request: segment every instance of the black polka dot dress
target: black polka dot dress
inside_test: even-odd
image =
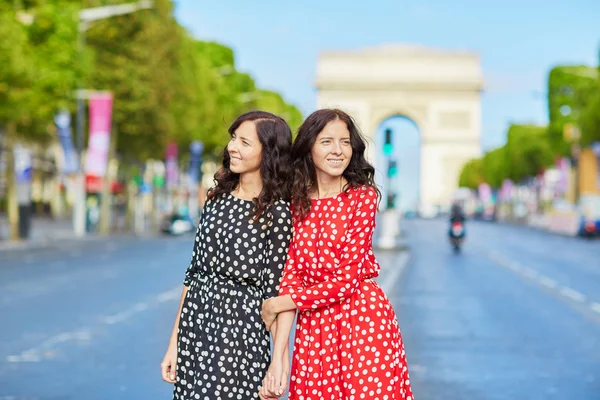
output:
[[[205,206],[195,239],[191,263],[186,272],[184,284],[189,287],[181,312],[178,335],[177,381],[174,387],[174,399],[258,399],[259,388],[270,362],[270,340],[260,315],[262,300],[276,296],[292,233],[292,225],[289,203],[282,201],[277,202],[256,222],[252,221],[253,202],[241,199],[229,194],[208,201]]]

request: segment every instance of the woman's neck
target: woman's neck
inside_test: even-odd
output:
[[[313,190],[312,197],[319,199],[320,198],[324,198],[334,196],[342,192],[347,182],[343,176],[334,177],[328,176],[324,177],[317,174],[317,181],[315,186]]]
[[[259,196],[263,188],[262,178],[259,171],[256,172],[240,174],[238,186],[232,191],[237,197],[248,200],[251,200]]]

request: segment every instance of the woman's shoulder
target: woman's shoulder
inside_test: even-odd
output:
[[[361,201],[367,200],[369,201],[373,200],[377,200],[378,193],[375,187],[367,185],[363,185],[361,186],[353,187],[348,190],[348,197],[354,200],[355,199]]]

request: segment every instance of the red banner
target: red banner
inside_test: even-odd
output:
[[[88,150],[86,156],[85,168],[86,174],[98,177],[103,177],[106,175],[108,160],[108,155],[110,139],[112,104],[113,99],[110,93],[93,94],[89,99],[90,129],[88,144]]]

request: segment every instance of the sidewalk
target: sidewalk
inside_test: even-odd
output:
[[[71,240],[80,239],[75,236],[73,230],[71,218],[52,219],[45,217],[34,217],[31,223],[30,236],[28,240],[13,241],[9,240],[9,225],[5,215],[0,215],[0,251],[16,249],[24,249],[45,247],[62,240]]]

